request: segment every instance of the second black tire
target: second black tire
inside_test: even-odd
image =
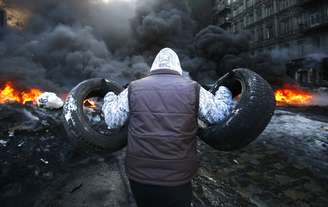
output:
[[[230,151],[239,149],[244,147],[257,138],[267,126],[270,121],[275,109],[275,99],[273,91],[269,83],[256,73],[250,70],[242,68],[233,70],[235,80],[240,81],[241,89],[241,97],[230,116],[222,123],[204,128],[200,128],[198,132],[198,136],[209,145],[216,149],[223,151]],[[222,81],[221,78],[213,87],[211,92],[215,93]]]

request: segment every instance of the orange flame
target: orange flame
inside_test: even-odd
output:
[[[2,89],[0,87],[0,104],[10,103],[11,102],[15,102],[25,104],[28,102],[33,102],[35,105],[37,97],[41,95],[42,93],[42,91],[36,88],[29,89],[28,91],[21,91],[16,89],[11,82],[6,82],[6,83]]]
[[[313,100],[313,96],[311,93],[301,89],[294,86],[288,85],[290,84],[285,84],[284,87],[275,91],[275,98],[278,106],[287,105],[307,105],[311,104]]]
[[[97,106],[96,102],[90,99],[86,99],[84,102],[84,106],[90,108],[96,108]]]

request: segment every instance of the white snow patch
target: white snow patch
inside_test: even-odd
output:
[[[72,118],[72,112],[76,111],[77,109],[77,105],[75,100],[70,94],[69,97],[68,96],[65,106],[64,104],[65,114],[64,116],[66,120],[67,121],[71,120],[73,123],[74,124],[75,124],[74,120]]]
[[[4,147],[5,147],[7,146],[7,142],[9,141],[1,140],[0,141],[0,145]]]

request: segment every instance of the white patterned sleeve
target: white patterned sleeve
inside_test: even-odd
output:
[[[220,86],[218,91],[216,92],[215,96],[211,93],[205,89],[201,87],[200,91],[199,104],[199,119],[206,123],[210,124],[214,124],[218,123],[222,121],[228,117],[232,110],[233,104],[232,99],[232,95],[229,89],[223,86]]]
[[[128,89],[126,89],[118,95],[116,95],[112,92],[107,93],[105,97],[104,98],[104,103],[102,107],[102,109],[105,119],[105,121],[109,129],[119,128],[123,126],[126,122],[128,119],[129,112],[128,93]]]

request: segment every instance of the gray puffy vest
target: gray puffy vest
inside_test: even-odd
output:
[[[128,177],[133,180],[142,183],[155,185],[172,186],[180,185],[189,182],[197,171],[198,165],[196,146],[196,135],[198,128],[197,122],[199,102],[199,93],[200,87],[198,83],[191,80],[184,79],[175,71],[162,69],[151,72],[148,77],[132,82],[129,86],[129,110],[128,141],[126,163]]]

